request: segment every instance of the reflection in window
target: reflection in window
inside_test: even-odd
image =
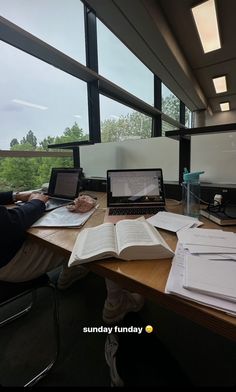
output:
[[[98,51],[98,55],[99,73],[114,83],[151,105],[154,103],[154,87],[153,74],[115,35],[98,20],[97,21]]]
[[[30,1],[28,0],[0,0],[0,15],[59,50],[84,64],[85,64],[85,42],[84,19],[84,7],[80,0],[70,0],[69,3],[65,1],[51,0]]]
[[[87,85],[80,80],[56,68],[5,43],[0,42],[1,63],[0,86],[0,105],[1,111],[0,134],[0,149],[6,150],[12,148],[24,150],[29,150],[37,148],[45,148],[47,144],[68,142],[72,141],[88,139],[88,119],[87,96]]]
[[[166,114],[172,118],[179,122],[180,116],[180,100],[165,86],[162,82],[162,112]]]
[[[109,142],[122,141],[130,139],[139,139],[150,138],[152,129],[152,118],[145,115],[137,111],[133,110],[128,107],[110,99],[101,95],[100,96],[101,122],[101,138],[102,142]]]
[[[189,128],[192,128],[192,113],[186,106],[185,108],[185,126]]]
[[[162,120],[162,136],[165,136],[165,134],[167,131],[178,130],[178,128],[177,128],[173,125],[167,122]]]

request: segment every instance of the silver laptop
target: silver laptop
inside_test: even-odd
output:
[[[162,169],[158,168],[153,168],[149,169],[139,169],[117,170],[107,170],[107,210],[105,215],[104,222],[110,222],[115,223],[122,219],[136,219],[141,216],[148,217],[157,213],[157,212],[165,210],[165,200]]]
[[[78,196],[80,187],[81,169],[65,168],[52,168],[51,173],[47,195],[49,196],[49,200],[46,204],[46,211],[50,211],[61,206],[69,204]]]

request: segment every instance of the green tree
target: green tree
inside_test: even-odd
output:
[[[116,120],[117,119],[109,119],[102,122],[101,127],[101,137],[103,142],[109,142],[122,141],[128,139],[134,138],[138,139],[151,137],[152,122],[151,118],[141,113],[137,112],[132,113],[125,116],[120,116],[120,118]]]
[[[37,145],[37,139],[33,132],[33,131],[30,130],[26,135],[26,137],[23,137],[23,138],[20,142],[22,145],[29,144],[34,148],[32,149],[36,149]]]
[[[36,186],[35,176],[36,178],[37,169],[36,162],[34,158],[18,158],[13,157],[9,158],[5,158],[1,165],[1,179],[4,184],[4,179],[7,184],[9,189],[24,190],[28,189],[32,189]]]
[[[48,145],[53,144],[59,144],[73,142],[85,140],[89,140],[89,135],[83,133],[83,129],[79,127],[79,126],[76,121],[71,128],[67,127],[61,136],[59,136],[53,137],[49,136],[43,139],[39,144],[43,150],[48,150]]]
[[[48,148],[48,145],[53,144],[55,144],[55,137],[54,137],[49,136],[45,138],[40,142],[39,143],[39,144],[42,150],[46,150],[47,152]]]
[[[10,148],[13,148],[14,146],[19,144],[18,140],[15,138],[13,138],[10,143]]]
[[[169,116],[177,121],[179,121],[180,106],[180,102],[178,98],[173,95],[170,95],[168,96],[162,100],[162,111]]]
[[[75,122],[71,128],[67,127],[61,137],[56,137],[55,139],[55,143],[66,143],[78,141],[82,140],[86,140],[86,135],[83,134],[83,129],[78,126],[77,122]]]

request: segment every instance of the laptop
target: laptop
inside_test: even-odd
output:
[[[165,211],[165,200],[162,169],[158,168],[156,169],[153,168],[149,169],[107,170],[107,210],[105,215],[104,222],[108,222],[115,223],[122,219],[136,219],[140,216],[149,217],[160,211]]]
[[[46,211],[50,211],[62,206],[70,204],[78,196],[80,188],[80,181],[82,169],[64,168],[52,168],[51,173],[47,195],[49,196],[49,200],[46,204]]]

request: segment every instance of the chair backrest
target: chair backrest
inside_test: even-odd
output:
[[[33,289],[37,289],[37,288],[48,284],[49,282],[49,277],[46,273],[37,278],[29,281],[21,282],[10,282],[0,281],[0,304],[1,304],[27,291],[32,291]]]

